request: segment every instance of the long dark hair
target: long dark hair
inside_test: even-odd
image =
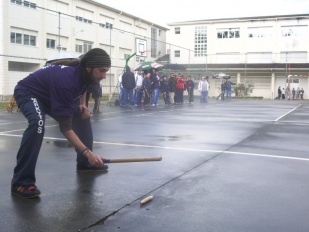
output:
[[[48,63],[47,65],[60,65],[71,66],[75,66],[81,64],[81,59],[79,58],[67,58],[69,59],[65,59],[57,60],[53,62]],[[89,84],[90,84],[91,80],[87,71],[86,67],[80,66],[80,74],[82,79],[84,83]]]
[[[48,63],[51,65],[61,65],[70,66],[74,66],[80,64],[80,59],[76,58],[74,59],[65,59],[57,60],[53,62]]]

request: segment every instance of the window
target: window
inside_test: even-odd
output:
[[[307,36],[308,34],[308,26],[304,26],[299,25],[295,26],[282,26],[281,29],[283,38],[284,37],[292,37]]]
[[[92,43],[88,42],[84,42],[83,44],[76,44],[75,47],[75,51],[78,53],[85,53],[92,49]]]
[[[175,27],[175,34],[180,34],[180,27]]]
[[[194,53],[195,57],[207,56],[207,27],[205,26],[199,26],[195,27],[195,38]]]
[[[11,43],[22,44],[22,35],[21,33],[17,33],[11,32]]]
[[[24,72],[32,72],[40,68],[40,64],[32,63],[17,62],[13,61],[8,61],[8,69],[9,71]]]
[[[34,46],[36,46],[36,36],[35,36],[24,34],[19,33],[11,32],[11,43],[27,45]]]
[[[24,35],[23,44],[25,45],[29,45],[30,43],[30,36],[28,35]]]
[[[299,79],[297,78],[288,78],[290,79],[286,79],[286,83],[290,83],[288,82],[293,83],[299,83]]]
[[[84,18],[80,16],[77,16],[75,17],[77,21],[84,22],[85,23],[92,24],[92,20]]]
[[[76,44],[75,49],[76,52],[79,53],[83,53],[83,45],[80,45]]]
[[[22,5],[23,4],[22,0],[11,0],[11,2],[17,4],[18,5]]]
[[[252,27],[250,28],[249,26],[248,31],[248,37],[251,38],[267,38],[272,37],[273,33],[273,31],[272,27]]]
[[[105,22],[107,23],[103,24],[105,23],[99,23],[99,26],[104,28],[108,28],[112,29],[113,28],[113,24]]]
[[[115,22],[114,18],[108,17],[110,16],[100,14],[100,19],[99,21],[103,23],[99,23],[99,26],[104,28],[108,28],[112,29],[113,28],[114,20]],[[130,23],[129,25],[131,25]]]
[[[56,47],[56,41],[52,39],[47,39],[46,42],[46,47],[48,48],[55,49]]]
[[[180,57],[180,50],[175,50],[174,53],[175,57]]]
[[[240,32],[239,28],[228,28],[224,29],[225,28],[221,29],[217,29],[217,38],[220,39],[227,39],[240,38]]]
[[[83,22],[88,24],[92,24],[92,20],[91,20],[94,16],[94,12],[84,8],[82,8],[78,6],[77,5],[75,10],[76,14],[76,17],[75,17],[77,21]]]
[[[11,3],[14,3],[18,5],[23,5],[24,7],[33,8],[31,9],[36,9],[36,4],[28,1],[16,0],[11,0]]]
[[[36,37],[34,36],[24,34],[24,38],[23,43],[24,45],[28,45],[35,46],[36,44]]]
[[[92,43],[84,43],[84,51],[83,52],[85,53],[92,49]]]

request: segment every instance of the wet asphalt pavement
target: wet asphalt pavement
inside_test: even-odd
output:
[[[57,125],[53,119],[48,118],[46,122],[46,132],[36,169],[37,185],[42,193],[40,198],[27,200],[10,195],[10,182],[22,134],[27,124],[24,117],[19,113],[0,112],[0,204],[0,231],[11,232],[45,231],[60,232],[82,231],[91,232],[99,231],[110,232],[205,232],[259,232],[263,231],[298,232],[309,232],[309,144],[309,101],[242,100],[222,101],[210,100],[208,104],[191,104],[137,108],[122,108],[115,106],[101,105],[102,114],[92,116],[94,139],[94,151],[106,158],[154,157],[162,156],[162,161],[137,163],[125,163],[109,164],[109,171],[103,174],[87,173],[76,173],[76,155],[74,149],[66,145]],[[143,205],[139,202],[149,195],[153,195],[153,200]]]

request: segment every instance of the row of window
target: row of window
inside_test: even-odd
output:
[[[112,29],[113,28],[113,24],[107,22],[104,24],[100,23],[99,26],[104,28],[108,28]]]
[[[307,36],[308,34],[308,26],[306,25],[299,25],[295,26],[282,26],[281,29],[281,35],[282,37],[286,37],[295,36],[293,37]],[[272,37],[273,35],[273,28],[271,27],[254,27],[250,28],[249,26],[248,31],[248,37],[250,38],[265,37]],[[217,38],[220,39],[236,38],[240,38],[240,29],[238,28],[224,28],[220,29],[217,29]],[[201,36],[199,36],[197,30],[199,30],[204,27],[196,27],[195,32],[195,37],[197,43],[197,39]],[[175,34],[180,34],[180,27],[175,27]]]
[[[26,7],[33,8],[31,9],[36,9],[36,4],[28,1],[16,0],[11,0],[11,4],[12,3]]]
[[[194,52],[196,57],[205,56],[207,55],[207,26],[196,26],[195,29],[195,43]],[[281,34],[283,37],[294,36],[304,36],[308,35],[308,26],[300,25],[296,26],[281,26]],[[248,38],[264,38],[273,36],[273,27],[248,27]],[[224,29],[217,29],[217,39],[235,39],[240,38],[240,28],[226,28]],[[180,27],[175,27],[175,34],[180,34]],[[180,57],[178,51],[175,55],[175,57]]]
[[[80,16],[77,16],[75,17],[77,21],[84,22],[85,23],[92,24],[92,20],[88,19],[85,18]]]
[[[20,44],[25,45],[36,46],[36,36],[34,36],[26,34],[17,33],[11,32],[11,40],[10,38],[11,43]]]
[[[11,2],[16,4],[19,5],[20,5],[31,8],[36,9],[36,4],[28,1],[15,0],[11,0]],[[75,19],[78,21],[90,24],[94,23],[93,22],[92,20],[79,16],[75,16]],[[106,22],[105,24],[101,23],[98,25],[102,27],[111,28],[112,30],[113,25],[109,23]]]
[[[272,63],[273,61],[273,56],[274,54],[270,52],[256,53],[252,52],[254,53],[239,54],[241,53],[226,53],[211,55],[212,56],[216,56],[216,60],[217,59],[221,60],[217,62],[228,63],[235,63],[235,60],[240,60],[241,56],[245,56],[246,57],[242,57],[249,63]],[[306,51],[302,51],[298,52],[281,52],[280,55],[280,62],[283,63],[287,62],[300,63],[306,63],[308,54]],[[201,51],[197,52],[196,50],[195,52],[195,57],[210,56]],[[179,50],[174,50],[174,57],[181,57],[181,51]]]
[[[36,46],[36,36],[35,36],[24,34],[19,33],[11,32],[11,40],[10,38],[11,43],[24,45],[35,46]],[[75,52],[76,51],[78,53],[84,53],[92,49],[92,43],[86,42],[82,45],[76,44]],[[46,39],[46,48],[53,49],[59,48],[57,46],[56,48],[56,40],[52,39]],[[66,48],[62,47],[60,49],[62,50],[66,50]]]
[[[231,38],[240,38],[240,33],[239,29],[235,29],[237,28],[233,29],[221,29],[217,30],[217,37],[218,39]]]

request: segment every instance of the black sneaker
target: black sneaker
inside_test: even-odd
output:
[[[107,172],[108,170],[108,166],[104,164],[104,165],[98,167],[90,165],[88,165],[86,166],[77,164],[77,172]]]
[[[12,184],[11,187],[11,193],[20,197],[25,198],[34,198],[39,197],[39,196],[41,193],[39,189],[34,185],[19,186],[17,185]]]

